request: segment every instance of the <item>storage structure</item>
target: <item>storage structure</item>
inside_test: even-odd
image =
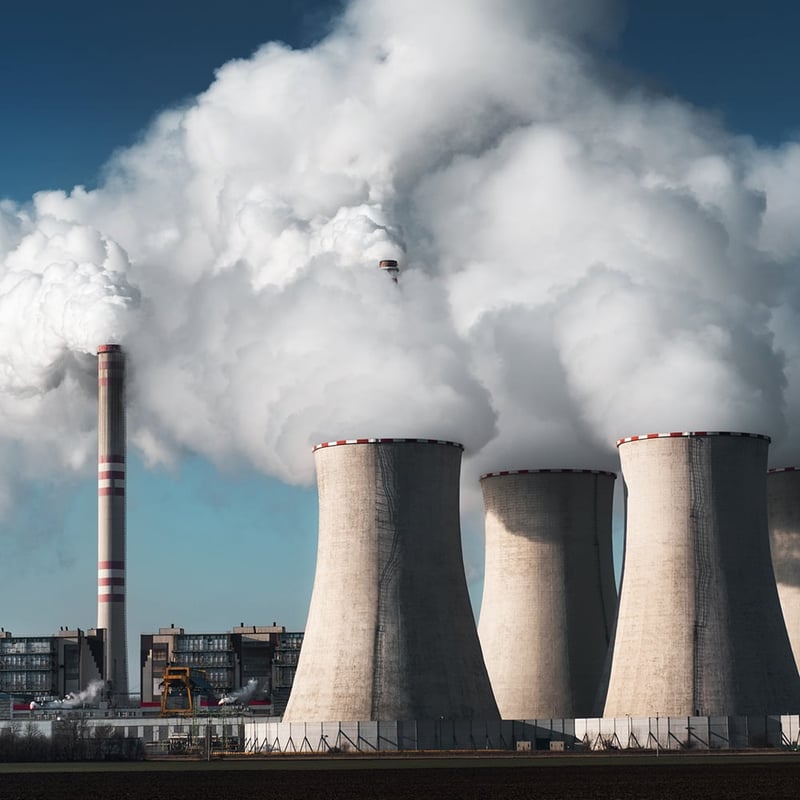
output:
[[[770,556],[767,522],[767,460],[769,437],[756,434],[713,432],[677,432],[629,437],[618,442],[627,499],[625,551],[618,613],[604,717],[778,714],[800,711],[800,684],[781,612]]]
[[[503,720],[588,716],[592,713],[610,641],[616,608],[612,545],[612,514],[615,473],[591,470],[548,469],[495,472],[481,477],[485,514],[486,547],[484,589],[478,631],[494,695]]]
[[[496,719],[498,715],[480,649],[464,573],[459,523],[459,477],[462,446],[456,443],[421,439],[357,439],[323,443],[314,449],[319,495],[319,534],[316,573],[303,646],[284,719],[290,721],[422,719]]]

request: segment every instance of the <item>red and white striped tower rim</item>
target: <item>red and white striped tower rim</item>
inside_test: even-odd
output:
[[[671,431],[673,432],[653,433],[638,435],[627,437],[617,440],[616,445],[618,447],[628,443],[655,439],[676,438],[695,438],[718,437],[731,437],[759,439],[770,443],[771,439],[768,435],[745,432],[721,431]]]
[[[800,472],[800,466],[790,466],[786,467],[772,468],[768,469],[767,474],[776,474],[794,472]]]
[[[418,438],[358,438],[356,439],[345,439],[320,443],[316,445],[312,448],[312,452],[325,448],[347,445],[374,444],[430,444],[455,447],[463,450],[464,446],[459,443],[450,441],[442,440]]]
[[[97,351],[98,354],[104,353],[115,352],[121,352],[122,348],[120,344],[104,344],[98,346]]]
[[[387,259],[379,261],[379,268],[387,273],[393,282],[398,283],[399,269],[398,262],[393,259]]]
[[[507,470],[485,473],[480,476],[481,481],[488,478],[518,475],[551,474],[572,474],[593,475],[606,476],[616,480],[617,474],[610,471],[586,469],[564,468],[542,468],[540,469],[525,469]]]

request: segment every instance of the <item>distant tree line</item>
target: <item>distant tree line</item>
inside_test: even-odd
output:
[[[0,762],[86,761],[113,760],[123,761],[144,759],[144,747],[141,738],[127,738],[121,735],[122,731],[107,725],[89,728],[85,719],[78,717],[59,721],[54,724],[52,737],[48,737],[32,722],[25,723],[14,721],[4,724],[0,729]]]

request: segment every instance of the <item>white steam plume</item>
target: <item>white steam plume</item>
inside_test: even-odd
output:
[[[55,445],[59,463],[77,467],[85,460],[94,411],[90,353],[102,340],[121,340],[131,355],[131,440],[154,463],[193,450],[220,463],[247,460],[264,472],[295,483],[312,478],[311,443],[351,436],[431,436],[461,440],[472,457],[466,475],[489,469],[558,466],[614,467],[614,438],[662,429],[740,429],[771,433],[784,460],[800,457],[800,411],[799,143],[764,151],[689,105],[607,81],[590,38],[613,39],[616,3],[515,0],[354,0],[329,38],[305,51],[269,44],[250,58],[221,66],[212,85],[187,108],[162,114],[139,144],[115,156],[99,189],[38,193],[29,208],[0,207],[0,439],[20,444],[32,460]],[[379,258],[401,261],[399,287],[376,269]]]
[[[254,696],[258,688],[258,682],[256,678],[251,678],[244,687],[229,694],[224,695],[218,702],[218,705],[231,705],[236,704],[243,705],[247,705]]]
[[[104,682],[100,680],[96,680],[89,683],[86,688],[76,693],[71,692],[61,699],[47,702],[43,704],[32,701],[30,704],[31,711],[39,708],[52,709],[72,709],[92,704],[96,702],[101,695],[104,687]]]

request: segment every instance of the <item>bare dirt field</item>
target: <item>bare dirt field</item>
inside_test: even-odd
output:
[[[452,800],[526,799],[547,800],[634,800],[700,798],[733,800],[759,798],[797,798],[800,793],[800,757],[789,754],[782,757],[760,758],[756,756],[672,757],[660,759],[571,757],[554,760],[472,758],[437,759],[371,759],[237,762],[187,762],[104,765],[0,765],[0,799],[5,800],[85,800],[106,797],[116,800],[216,800],[227,798],[274,798],[282,800],[405,800],[413,798]]]

